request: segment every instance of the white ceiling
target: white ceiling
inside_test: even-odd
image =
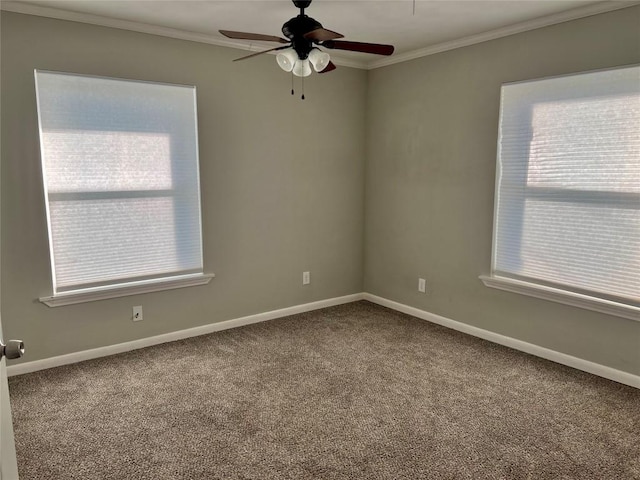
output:
[[[396,48],[394,55],[388,58],[359,53],[331,51],[335,63],[365,68],[372,68],[513,33],[620,8],[637,2],[565,0],[469,0],[465,1],[449,0],[376,0],[314,0],[305,13],[320,22],[326,28],[342,33],[346,40],[393,44]],[[267,49],[277,44],[231,40],[218,33],[219,29],[233,30],[281,36],[281,25],[299,12],[289,0],[36,0],[2,1],[1,8],[6,10],[80,21],[253,50]]]

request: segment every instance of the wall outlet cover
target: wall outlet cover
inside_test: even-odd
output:
[[[142,306],[134,306],[133,309],[133,314],[132,319],[134,322],[137,321],[142,321],[143,319],[143,311]]]

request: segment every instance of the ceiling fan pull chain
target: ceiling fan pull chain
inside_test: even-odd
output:
[[[294,93],[294,76],[292,72],[291,74],[291,87],[292,87],[291,91],[291,95],[294,95],[295,91]]]
[[[304,100],[305,99],[304,90],[304,77],[301,77],[302,85],[302,91],[301,100]]]

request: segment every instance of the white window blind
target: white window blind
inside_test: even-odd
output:
[[[640,66],[630,67],[503,85],[501,102],[496,210],[492,275],[511,278],[634,306],[640,301]]]
[[[162,84],[40,71],[35,71],[40,131],[40,140],[54,287],[54,294],[64,292],[198,273],[202,273],[202,254],[195,87]]]

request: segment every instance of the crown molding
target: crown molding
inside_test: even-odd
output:
[[[447,42],[440,43],[416,50],[369,62],[366,68],[370,70],[403,62],[431,55],[500,38],[574,20],[608,12],[626,8],[640,4],[639,0],[627,1],[616,1],[608,0],[600,3],[578,8],[520,23]]]
[[[590,16],[626,8],[640,4],[640,0],[608,0],[603,2],[532,20],[438,44],[368,62],[337,56],[332,52],[331,58],[335,65],[370,70],[403,62],[520,33]],[[214,35],[199,33],[96,15],[76,12],[8,0],[0,2],[0,10],[23,14],[52,18],[132,31],[224,47],[256,52],[265,49],[264,45],[238,42]],[[274,56],[276,52],[268,52]]]
[[[269,48],[265,45],[261,44],[237,42],[222,36],[204,34],[166,27],[90,14],[76,12],[15,1],[0,1],[0,10],[16,13],[76,22],[137,32],[224,47],[255,52]],[[362,69],[368,68],[365,62],[339,57],[331,53],[331,59],[334,64],[341,66]],[[276,55],[275,51],[268,54]]]

